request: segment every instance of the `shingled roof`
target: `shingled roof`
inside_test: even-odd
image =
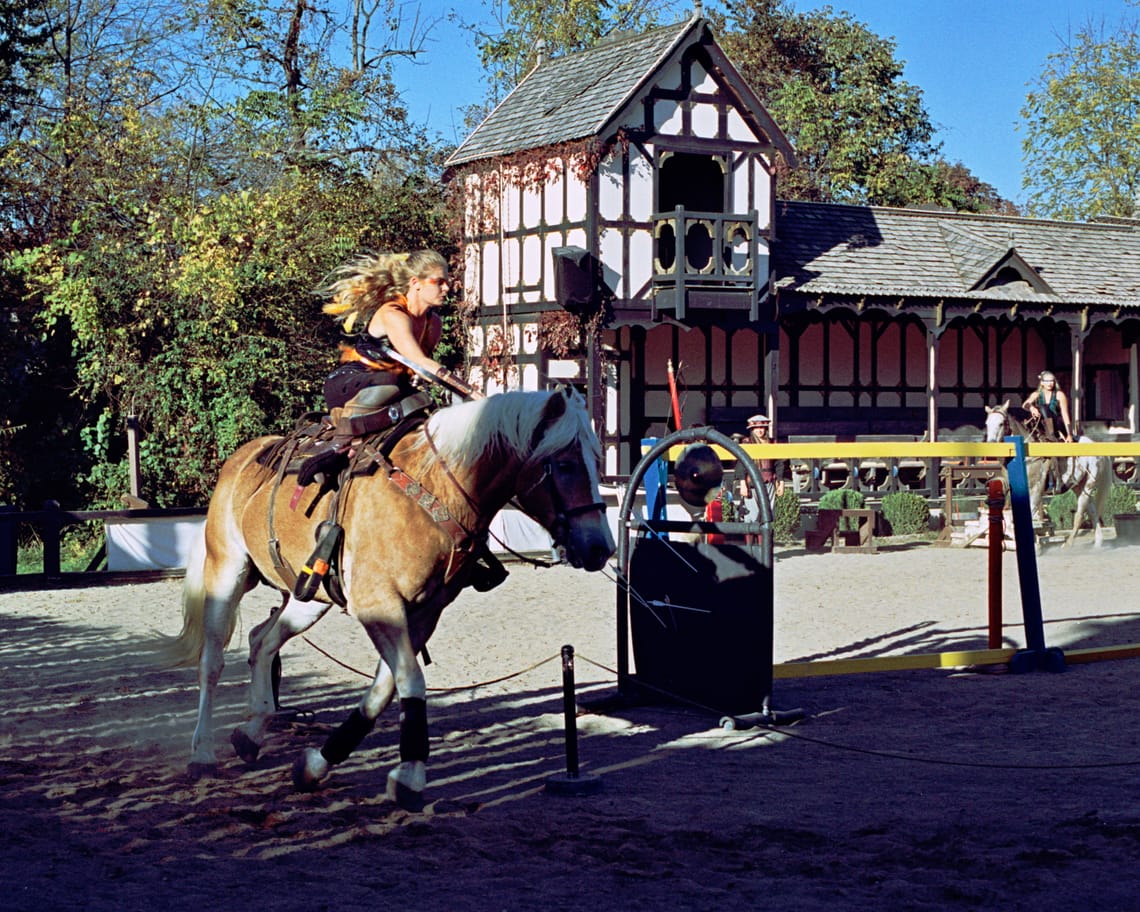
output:
[[[868,297],[960,299],[1040,304],[1101,305],[1140,307],[1140,221],[1119,219],[1082,223],[945,212],[782,201],[777,203],[775,222],[777,237],[772,250],[777,289],[782,293]],[[1000,281],[1019,273],[1024,281]]]
[[[631,116],[630,106],[663,66],[694,42],[703,44],[723,77],[740,101],[743,113],[774,143],[787,160],[795,162],[790,144],[714,41],[706,19],[693,18],[684,22],[607,40],[586,50],[542,62],[505,98],[445,162],[450,167],[559,143],[606,135],[612,129],[626,125],[621,118]]]

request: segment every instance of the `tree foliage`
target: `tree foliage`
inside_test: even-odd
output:
[[[1071,219],[1085,219],[1101,215],[1133,218],[1140,209],[1140,40],[1136,16],[1107,35],[1103,26],[1087,25],[1065,42],[1061,50],[1049,56],[1021,112],[1024,120],[1024,188],[1029,191],[1028,208],[1033,215]]]
[[[891,205],[933,204],[968,210],[994,209],[999,199],[993,188],[973,178],[961,163],[951,165],[940,158],[934,127],[924,107],[921,90],[903,79],[903,63],[896,58],[894,41],[878,36],[846,13],[835,14],[830,8],[798,14],[786,0],[735,0],[726,4],[721,42],[767,110],[790,138],[800,164],[797,169],[782,168],[779,177],[779,194],[787,199]]]
[[[0,392],[10,404],[0,425],[0,501],[37,505],[46,496],[79,505],[114,504],[127,487],[123,421],[133,413],[140,421],[144,496],[159,506],[203,503],[222,459],[248,438],[289,428],[302,413],[320,405],[319,383],[335,362],[334,329],[312,292],[334,266],[363,249],[447,248],[447,231],[438,179],[441,151],[410,125],[387,66],[393,55],[416,52],[415,37],[402,32],[394,3],[353,1],[345,10],[302,0],[279,5],[224,0],[147,6],[115,0],[53,0],[46,5],[54,34],[19,119],[8,124],[0,166],[9,179],[0,189],[0,225],[4,225],[0,354],[12,352],[21,369],[0,373]],[[71,483],[35,465],[35,454],[49,449]]]

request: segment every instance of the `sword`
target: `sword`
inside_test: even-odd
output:
[[[484,398],[482,394],[453,374],[447,369],[442,367],[435,373],[407,358],[395,350],[390,345],[382,344],[377,347],[382,351],[383,357],[406,367],[419,377],[431,383],[438,384],[468,400],[473,399]]]

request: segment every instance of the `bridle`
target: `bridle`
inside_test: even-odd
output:
[[[606,503],[599,501],[572,506],[567,505],[566,501],[554,479],[553,457],[548,457],[542,464],[542,472],[538,479],[525,490],[512,497],[510,502],[535,521],[540,521],[521,503],[520,499],[528,496],[542,485],[546,487],[547,494],[554,511],[554,520],[550,530],[555,547],[560,548],[565,547],[565,539],[569,532],[571,519],[595,511],[605,513]]]

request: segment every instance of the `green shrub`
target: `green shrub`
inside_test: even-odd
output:
[[[801,510],[799,496],[791,490],[786,490],[776,498],[774,506],[773,534],[775,541],[786,542],[793,539],[800,526]]]
[[[1077,503],[1077,495],[1072,489],[1059,494],[1053,496],[1046,507],[1046,511],[1054,527],[1060,530],[1071,530]],[[1115,484],[1110,491],[1107,501],[1105,523],[1110,526],[1114,525],[1113,518],[1117,514],[1138,512],[1136,505],[1137,493],[1126,485]],[[1084,523],[1088,524],[1087,516]]]
[[[862,509],[865,504],[865,498],[861,492],[846,487],[825,492],[821,497],[818,506],[820,510],[829,509]],[[858,526],[857,520],[849,518],[841,521],[840,531],[855,531]]]
[[[882,515],[890,527],[890,535],[912,535],[929,531],[930,516],[929,507],[925,498],[912,492],[895,492],[884,495],[882,499]]]
[[[1108,525],[1113,525],[1113,517],[1120,514],[1140,512],[1137,508],[1137,492],[1126,484],[1115,484],[1111,490],[1108,499],[1108,504],[1106,509]]]

